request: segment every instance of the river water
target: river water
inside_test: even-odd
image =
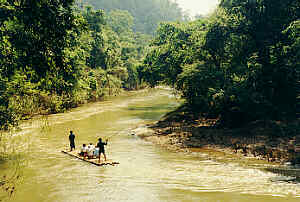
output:
[[[172,152],[132,135],[132,130],[158,120],[166,113],[176,108],[179,104],[178,100],[167,90],[156,90],[142,91],[128,96],[97,103],[89,104],[66,113],[54,115],[25,122],[12,139],[24,165],[21,167],[22,173],[22,181],[17,187],[17,191],[10,201],[23,202],[46,202],[115,201],[152,202],[159,201],[182,202],[197,201],[210,202],[279,201],[300,201],[300,185],[293,182],[280,181],[281,177],[275,174],[261,170],[261,164],[220,155],[209,152],[185,153]],[[117,166],[98,167],[68,156],[60,152],[68,147],[68,133],[72,129],[76,136],[76,143],[78,148],[82,143],[96,142],[98,137],[109,138],[109,143],[106,150],[109,159],[120,162]],[[9,167],[2,166],[7,171]]]

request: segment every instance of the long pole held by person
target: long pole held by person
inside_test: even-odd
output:
[[[114,133],[108,137],[107,136],[106,140],[110,140],[113,136],[120,134],[120,132],[116,132]]]

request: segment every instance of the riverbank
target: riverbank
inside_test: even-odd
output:
[[[63,95],[59,96],[55,94],[51,95],[44,94],[42,93],[33,95],[15,96],[11,98],[10,103],[10,108],[12,111],[16,111],[13,117],[10,119],[7,118],[8,122],[4,124],[0,119],[0,121],[3,125],[0,124],[0,131],[6,131],[13,130],[19,127],[22,122],[30,120],[35,117],[46,116],[54,114],[59,114],[64,113],[87,104],[112,100],[116,98],[123,97],[128,97],[144,91],[150,89],[146,86],[141,86],[135,90],[126,90],[121,88],[117,89],[111,90],[111,94],[108,93],[88,95],[88,92],[84,90],[78,92],[72,96],[70,95]]]
[[[300,164],[300,126],[299,121],[290,122],[262,121],[256,121],[244,126],[240,128],[230,129],[214,127],[217,120],[213,119],[201,119],[192,112],[183,107],[182,107],[177,110],[168,114],[155,124],[148,126],[147,132],[136,134],[144,139],[174,150],[181,150],[198,151],[210,149],[214,150],[246,157],[251,157],[280,164],[291,162],[291,164]]]

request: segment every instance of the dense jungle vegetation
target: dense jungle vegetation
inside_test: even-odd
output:
[[[134,18],[128,11],[115,9],[105,12],[101,9],[97,10],[87,5],[81,7],[73,0],[57,0],[53,1],[47,0],[26,0],[22,1],[0,0],[0,123],[1,129],[6,129],[17,124],[20,119],[28,118],[35,114],[60,112],[90,100],[102,99],[104,96],[118,93],[123,89],[137,89],[141,86],[137,70],[147,49],[148,42],[152,36],[141,33],[134,32]]]
[[[180,92],[192,109],[209,118],[220,118],[220,123],[229,127],[240,126],[244,123],[255,120],[290,120],[299,117],[299,103],[300,88],[299,83],[300,59],[300,2],[296,0],[222,0],[216,11],[209,17],[186,23],[161,23],[158,29],[156,37],[151,44],[151,48],[144,61],[143,78],[153,86],[163,83],[173,86]]]
[[[180,92],[190,106],[204,116],[218,118],[226,125],[231,126],[258,119],[292,119],[297,117],[299,88],[300,29],[299,12],[300,3],[296,0],[279,0],[275,2],[270,0],[222,0],[213,15],[186,22],[190,18],[183,13],[176,3],[166,0],[145,0],[141,1],[129,0],[117,0],[105,1],[85,0],[77,1],[24,0],[20,1],[0,0],[0,111],[0,126],[5,129],[16,124],[19,120],[36,114],[61,112],[89,100],[95,100],[118,93],[123,89],[137,89],[146,82],[153,86],[163,83],[172,86]],[[153,40],[153,33],[157,27]]]

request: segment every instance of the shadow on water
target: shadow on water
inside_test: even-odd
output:
[[[263,170],[269,172],[277,174],[279,174],[280,175],[276,177],[271,179],[271,181],[272,181],[291,182],[292,183],[300,183],[300,170],[299,168],[285,167],[269,167],[267,168],[263,168]]]
[[[164,116],[164,112],[167,112],[173,109],[174,109],[174,107],[178,106],[178,103],[169,103],[165,104],[159,104],[151,106],[130,106],[126,109],[129,111],[133,112],[132,116],[135,117],[137,117],[144,120],[157,120],[162,117],[163,114]]]
[[[131,111],[152,111],[150,112],[156,111],[169,110],[167,111],[174,109],[174,106],[166,105],[156,105],[152,106],[144,106],[140,107],[136,106],[132,106],[128,107],[128,110]]]

